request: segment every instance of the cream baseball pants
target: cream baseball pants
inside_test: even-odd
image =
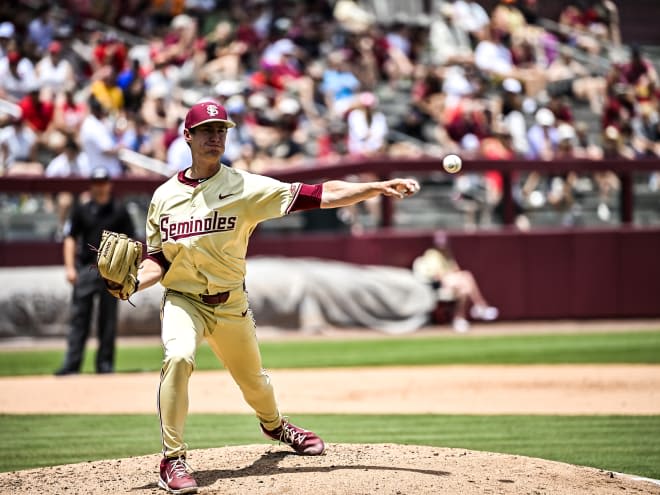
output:
[[[183,440],[184,428],[189,406],[188,383],[195,365],[196,350],[204,338],[221,361],[241,390],[246,401],[254,410],[259,421],[268,429],[275,429],[282,423],[269,377],[263,369],[256,334],[255,326],[244,289],[238,288],[231,291],[226,302],[214,306],[203,303],[197,296],[167,290],[163,299],[161,311],[162,337],[164,356],[158,393],[158,409],[161,427],[163,454],[167,457],[177,457],[186,453],[187,447]]]

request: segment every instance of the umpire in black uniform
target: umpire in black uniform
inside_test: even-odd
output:
[[[107,292],[104,283],[95,266],[96,254],[90,246],[99,246],[103,229],[127,234],[130,238],[135,236],[134,225],[125,206],[114,199],[109,173],[103,168],[97,168],[92,171],[89,199],[76,205],[64,230],[63,254],[67,280],[73,287],[70,329],[67,342],[67,351],[62,367],[56,371],[55,375],[65,375],[79,373],[90,328],[94,298],[98,297],[98,319],[97,323],[99,344],[96,356],[96,373],[110,373],[114,371],[114,363],[117,317],[117,299]]]

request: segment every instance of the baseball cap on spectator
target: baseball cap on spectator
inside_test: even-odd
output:
[[[235,80],[224,80],[219,82],[215,85],[214,89],[217,95],[222,96],[229,97],[241,93],[245,88],[245,84],[243,81]]]
[[[228,119],[226,108],[213,101],[203,101],[192,106],[186,115],[185,120],[185,128],[189,130],[206,123],[215,122],[219,122],[225,124],[226,127],[234,127],[236,124]]]
[[[559,141],[570,140],[574,140],[576,136],[576,132],[572,125],[565,123],[563,123],[558,126],[557,133]]]
[[[359,102],[360,104],[368,107],[372,107],[376,105],[377,103],[377,99],[375,95],[373,93],[369,92],[362,92],[359,96]]]
[[[503,89],[507,92],[517,94],[522,92],[522,84],[517,80],[513,78],[505,78],[502,83]]]
[[[546,108],[540,108],[536,113],[535,119],[538,125],[546,127],[546,126],[550,126],[554,125],[555,121],[555,117],[553,113],[550,109]]]
[[[11,38],[14,36],[15,30],[14,24],[11,22],[8,21],[0,23],[0,38]]]
[[[450,18],[454,15],[454,5],[450,3],[447,2],[443,2],[440,7],[440,14],[445,17]]]
[[[460,145],[463,150],[472,152],[478,150],[480,146],[480,142],[478,137],[472,133],[466,133],[460,141]]]
[[[294,115],[298,113],[301,108],[299,103],[295,99],[291,98],[284,98],[277,103],[277,108],[281,114],[288,115]]]
[[[100,167],[95,167],[90,175],[90,179],[95,182],[98,182],[110,180],[110,176],[106,168]]]
[[[163,99],[167,97],[169,93],[169,89],[167,85],[163,83],[158,83],[150,87],[147,91],[147,97],[155,99]]]
[[[19,62],[21,58],[21,56],[19,52],[14,50],[7,52],[7,57],[10,64],[15,64]]]
[[[48,48],[48,52],[51,53],[60,53],[62,49],[62,46],[60,42],[56,41],[52,41],[49,45]]]
[[[185,14],[179,14],[172,19],[171,23],[171,27],[175,29],[181,28],[185,28],[192,25],[194,21],[193,18]]]
[[[248,100],[248,104],[251,108],[258,109],[262,109],[268,106],[269,102],[268,97],[264,94],[260,92],[256,92],[249,96]]]
[[[614,141],[619,139],[620,133],[618,129],[614,126],[610,125],[606,127],[604,134],[607,139]]]
[[[229,114],[239,114],[244,112],[246,107],[245,100],[241,95],[234,95],[227,100],[225,104],[225,108],[226,108]]]

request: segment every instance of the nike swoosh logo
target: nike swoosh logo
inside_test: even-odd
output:
[[[248,312],[247,308],[245,311],[240,314],[242,315],[240,316],[245,317]]]
[[[219,200],[223,200],[227,198],[236,194],[237,193],[230,193],[225,195],[219,194],[218,197]]]

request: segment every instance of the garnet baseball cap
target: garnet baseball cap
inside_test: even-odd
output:
[[[224,123],[228,127],[234,127],[236,124],[228,119],[227,112],[225,108],[217,103],[212,101],[203,101],[192,106],[188,112],[185,119],[185,128],[189,130],[199,125],[211,122],[219,122]]]

